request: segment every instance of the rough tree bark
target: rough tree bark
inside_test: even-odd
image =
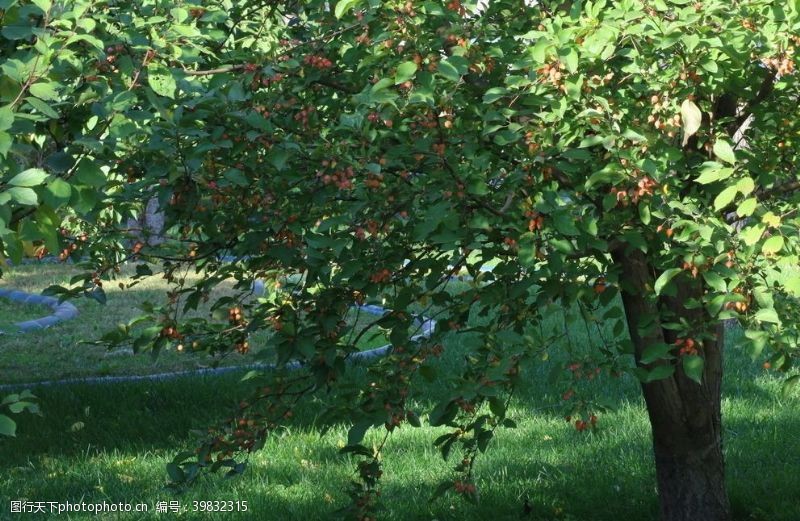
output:
[[[698,384],[686,376],[680,363],[671,377],[641,385],[651,424],[661,516],[662,521],[729,521],[731,516],[725,481],[721,420],[721,390],[724,326],[720,324],[710,328],[717,338],[704,343],[702,354],[705,360],[702,384]],[[675,332],[662,328],[658,319],[672,314],[685,318],[691,323],[708,324],[708,319],[703,309],[685,310],[682,304],[686,299],[702,294],[701,279],[678,282],[678,293],[676,297],[661,298],[659,302],[646,298],[652,291],[655,275],[644,254],[637,250],[624,251],[620,249],[611,254],[622,273],[622,299],[638,366],[643,350],[649,345],[660,342],[673,343],[676,339]]]

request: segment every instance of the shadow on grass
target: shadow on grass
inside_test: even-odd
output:
[[[483,499],[476,507],[450,496],[429,504],[430,492],[443,480],[453,475],[448,470],[458,459],[443,462],[431,443],[443,429],[402,429],[390,440],[385,460],[386,519],[583,519],[587,520],[654,519],[657,507],[646,412],[637,404],[623,404],[618,411],[602,417],[603,428],[597,435],[578,434],[552,411],[529,412],[537,406],[529,395],[510,411],[520,428],[501,430],[486,455],[479,459],[476,470]],[[166,479],[164,466],[178,450],[192,446],[187,431],[201,429],[229,415],[248,387],[233,376],[107,386],[75,386],[37,389],[46,417],[20,416],[20,437],[0,444],[0,466],[4,468],[0,483],[10,497],[128,501],[132,498],[173,498],[163,487]],[[297,421],[283,434],[272,438],[244,475],[230,480],[208,475],[181,499],[251,499],[251,507],[273,519],[324,519],[346,500],[341,492],[352,477],[354,463],[338,453],[338,446],[346,437],[346,425],[334,425],[330,433],[320,439],[314,407],[298,408]],[[788,521],[800,519],[795,474],[800,465],[800,420],[795,409],[767,392],[770,382],[754,383],[769,399],[751,393],[748,398],[728,398],[724,415],[729,486],[736,519]],[[78,421],[85,425],[72,432]]]

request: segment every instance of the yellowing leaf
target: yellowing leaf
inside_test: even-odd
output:
[[[691,136],[693,136],[700,128],[702,120],[702,114],[700,110],[694,102],[688,99],[683,101],[681,108],[681,118],[683,129],[683,137],[682,146],[685,146]]]
[[[796,296],[800,296],[800,275],[789,275],[783,283],[783,285],[787,292]]]
[[[755,183],[752,178],[748,177],[741,179],[737,182],[736,187],[739,192],[746,196],[753,192],[755,188]]]
[[[783,247],[784,243],[784,239],[781,235],[776,235],[769,238],[763,243],[762,248],[762,253],[767,255],[772,254],[779,252]]]
[[[772,212],[767,212],[762,218],[762,222],[766,224],[771,227],[776,228],[781,225],[781,220],[779,216],[776,215]]]
[[[719,193],[714,201],[714,210],[720,210],[724,208],[732,202],[738,191],[736,186],[729,186]]]

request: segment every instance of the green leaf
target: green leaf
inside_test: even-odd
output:
[[[640,363],[645,364],[649,364],[662,359],[666,359],[668,360],[674,358],[670,353],[673,350],[674,346],[666,343],[661,342],[647,346],[643,351],[640,359]]]
[[[461,79],[461,75],[458,70],[451,61],[445,60],[441,60],[438,65],[438,73],[447,79],[452,81],[457,82]]]
[[[12,419],[5,415],[0,414],[0,435],[11,437],[15,437],[16,433],[16,423]]]
[[[50,8],[52,7],[52,3],[51,0],[32,0],[32,3],[36,5],[38,7],[45,13],[49,12]]]
[[[520,264],[527,267],[533,267],[537,261],[536,255],[537,251],[537,241],[536,236],[532,233],[528,232],[520,236],[518,252]]]
[[[725,281],[720,275],[713,271],[703,271],[703,277],[709,287],[719,292],[725,292],[727,288]]]
[[[648,139],[643,135],[631,129],[627,129],[622,133],[622,137],[634,143],[644,142]]]
[[[382,78],[374,84],[370,90],[371,93],[377,93],[387,88],[395,83],[389,78]]]
[[[148,84],[156,94],[170,98],[174,98],[177,87],[176,82],[170,70],[162,65],[157,64],[153,64],[148,67]]]
[[[348,438],[347,445],[352,446],[357,445],[361,443],[368,429],[372,427],[373,422],[369,420],[363,420],[352,425],[348,432]]]
[[[567,212],[563,211],[560,211],[553,214],[553,225],[559,233],[569,236],[576,236],[580,233],[575,224],[575,220],[573,216]]]
[[[505,402],[501,397],[494,396],[489,399],[489,403],[490,411],[496,416],[500,418],[504,418],[506,413],[506,407]]]
[[[497,100],[501,98],[507,94],[507,89],[502,87],[494,87],[487,90],[484,94],[483,99],[483,103],[488,104],[492,103]]]
[[[13,141],[11,135],[4,131],[0,131],[0,157],[5,158],[12,145]]]
[[[45,102],[35,97],[28,97],[24,100],[36,110],[42,114],[52,119],[59,119],[59,114]]]
[[[340,0],[336,5],[334,9],[334,14],[338,20],[339,19],[342,18],[346,13],[354,8],[359,2],[359,0]]]
[[[745,177],[737,181],[736,185],[737,191],[746,196],[750,194],[754,191],[755,187],[755,183],[753,179],[749,177]]]
[[[794,374],[785,380],[782,386],[782,396],[785,398],[789,397],[794,388],[800,383],[800,374]]]
[[[774,254],[780,251],[783,247],[785,242],[783,236],[779,235],[774,235],[765,241],[762,246],[762,251],[765,255]]]
[[[762,224],[757,224],[755,225],[746,227],[740,232],[739,236],[747,246],[751,246],[757,243],[760,239],[767,227]]]
[[[734,164],[736,160],[734,152],[731,146],[726,140],[718,139],[715,143],[713,147],[713,151],[714,155],[723,161],[730,164]]]
[[[651,370],[647,373],[646,382],[651,382],[667,378],[673,375],[675,371],[675,366],[668,364],[664,364],[656,367]]]
[[[655,282],[654,286],[654,290],[657,295],[661,294],[662,291],[672,278],[679,274],[682,270],[679,268],[672,268],[667,270],[666,270],[659,276]]]
[[[70,184],[59,178],[53,178],[48,184],[43,195],[44,200],[53,208],[57,208],[69,202],[72,190]]]
[[[171,462],[166,465],[166,469],[169,476],[173,483],[183,483],[185,479],[185,475],[183,470],[180,466],[173,462]]]
[[[726,207],[732,202],[736,195],[738,191],[737,187],[735,186],[729,186],[720,192],[714,200],[713,206],[716,211],[720,210]]]
[[[694,102],[686,98],[681,105],[681,117],[683,132],[683,137],[682,146],[685,146],[692,135],[693,136],[699,130],[702,120],[702,114],[700,110]]]
[[[26,187],[13,187],[4,192],[13,200],[22,205],[33,206],[38,205],[38,198],[36,193],[33,189]]]
[[[701,175],[694,181],[700,184],[707,184],[728,178],[733,174],[734,170],[729,167],[722,167],[721,163],[713,162],[706,162],[701,167]]]
[[[412,78],[416,72],[418,68],[416,63],[412,61],[408,61],[401,64],[397,67],[395,78],[395,84],[399,84],[404,82]]]
[[[97,163],[92,160],[87,159],[83,159],[76,170],[76,180],[83,184],[95,187],[100,187],[106,184],[106,176],[100,168]]]
[[[575,73],[578,69],[579,56],[577,52],[573,47],[568,47],[570,48],[563,49],[559,51],[559,55],[561,60],[566,66],[567,70],[571,73]]]
[[[769,338],[765,331],[755,330],[745,330],[745,337],[750,341],[746,346],[751,359],[754,361],[758,358],[766,345]]]
[[[700,66],[705,70],[712,74],[716,74],[719,69],[717,63],[707,57],[701,61]]]
[[[13,177],[9,182],[9,185],[21,187],[31,187],[40,185],[49,176],[44,170],[36,168],[31,168],[20,173]]]
[[[758,200],[754,197],[745,200],[738,206],[736,212],[739,217],[744,217],[749,216],[753,214],[757,206]]]
[[[538,66],[539,65],[544,64],[547,57],[546,52],[549,46],[550,46],[550,42],[546,38],[542,37],[537,42],[530,50],[531,56]]]
[[[452,56],[447,59],[440,61],[438,71],[444,77],[451,81],[459,81],[463,75],[467,73],[467,68],[469,64],[465,58],[461,56]]]
[[[704,366],[704,360],[702,357],[695,355],[685,355],[682,359],[683,370],[688,377],[699,384],[701,383]]]
[[[16,24],[10,24],[8,25],[4,25],[0,30],[0,34],[8,40],[19,40],[29,38],[33,34],[32,27],[28,25]]]
[[[4,107],[0,107],[0,131],[8,130],[12,125],[14,121],[14,113],[8,105]]]
[[[58,84],[48,83],[36,83],[30,86],[29,91],[31,94],[38,98],[49,101],[58,101],[61,97],[54,86]]]
[[[784,280],[782,284],[786,291],[791,294],[795,296],[800,297],[800,275],[795,274],[791,274]]]
[[[766,308],[768,309],[761,309],[753,316],[757,321],[771,323],[780,324],[781,322],[775,310]]]
[[[639,203],[638,208],[640,219],[642,223],[646,225],[650,223],[651,219],[651,215],[650,208],[649,204],[644,200]]]

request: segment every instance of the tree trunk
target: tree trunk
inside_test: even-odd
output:
[[[618,250],[611,254],[621,273],[622,297],[637,365],[649,369],[660,363],[671,363],[663,360],[647,366],[641,363],[642,352],[648,346],[659,342],[675,343],[676,332],[661,328],[661,321],[666,317],[686,319],[690,324],[699,324],[716,337],[704,342],[701,354],[705,360],[701,385],[686,376],[679,359],[674,373],[671,377],[641,384],[651,424],[660,504],[661,521],[727,521],[731,519],[729,502],[725,486],[724,460],[722,448],[721,407],[722,354],[724,327],[721,322],[710,330],[709,319],[702,308],[688,310],[684,308],[685,300],[702,295],[702,279],[677,278],[678,296],[656,300],[651,298],[655,275],[644,254],[637,250],[626,251]]]

